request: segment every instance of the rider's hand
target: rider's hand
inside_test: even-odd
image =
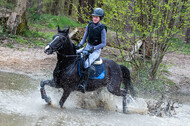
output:
[[[92,53],[93,53],[95,49],[94,47],[92,48],[87,52]]]
[[[82,46],[83,45],[79,44],[74,48],[77,50],[81,48]]]

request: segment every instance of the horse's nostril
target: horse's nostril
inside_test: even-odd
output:
[[[47,53],[47,50],[44,50],[44,53]]]
[[[50,47],[48,44],[45,48],[45,50],[49,49]]]

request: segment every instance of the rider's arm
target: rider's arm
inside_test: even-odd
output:
[[[88,34],[88,24],[87,27],[86,27],[84,35],[82,41],[81,39],[80,45],[83,45],[86,41]]]
[[[106,30],[104,28],[101,32],[101,41],[102,43],[94,47],[96,50],[97,50],[106,46]]]

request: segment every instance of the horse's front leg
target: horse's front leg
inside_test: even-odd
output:
[[[41,95],[42,99],[43,99],[49,104],[51,104],[51,98],[46,95],[45,86],[46,85],[48,85],[52,87],[56,87],[56,85],[54,81],[52,80],[44,80],[46,81],[41,81],[40,85],[41,87],[40,92],[41,90]]]
[[[71,92],[71,90],[69,89],[65,90],[65,88],[62,96],[59,102],[60,107],[61,107],[62,109],[63,105],[70,94]]]

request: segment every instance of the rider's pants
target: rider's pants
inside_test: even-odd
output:
[[[84,67],[85,69],[89,67],[90,67],[91,64],[99,57],[101,53],[101,49],[97,49],[99,50],[96,50],[92,53],[90,54],[88,58],[85,62]],[[88,43],[87,43],[86,47],[83,49],[77,50],[77,53],[82,53],[80,52],[87,53],[89,52],[86,50],[89,50],[94,47],[95,46],[93,46]]]

